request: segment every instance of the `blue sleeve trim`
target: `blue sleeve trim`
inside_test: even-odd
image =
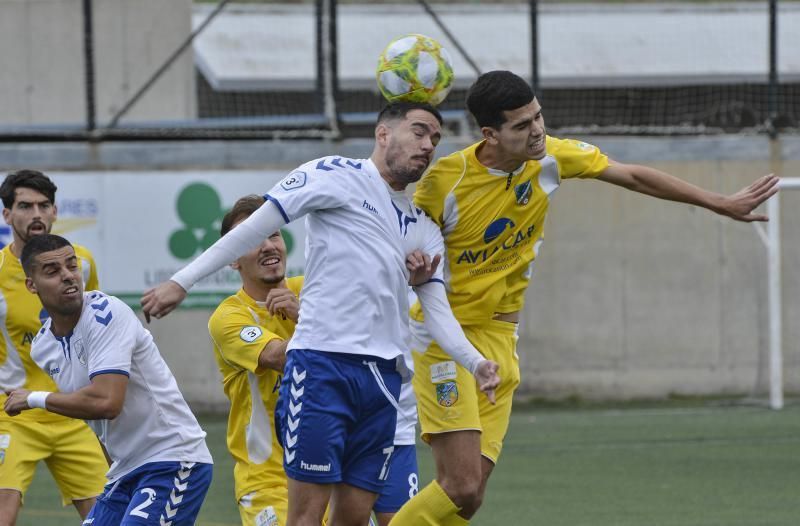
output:
[[[101,370],[93,372],[89,376],[90,380],[94,378],[95,376],[103,374],[118,374],[130,377],[129,372],[124,370],[118,369],[107,369],[105,370]]]
[[[268,194],[265,194],[264,197],[265,200],[270,201],[275,204],[282,216],[284,220],[287,224],[291,222],[288,216],[278,200]]]
[[[440,283],[443,285],[445,284],[443,280],[442,279],[432,278],[430,280],[426,282],[426,284],[428,283],[437,282],[435,283]]]

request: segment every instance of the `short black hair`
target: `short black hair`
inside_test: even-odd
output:
[[[224,236],[232,229],[234,225],[240,218],[249,216],[261,207],[265,202],[264,197],[254,194],[250,194],[237,200],[233,206],[224,216],[221,223],[220,235]]]
[[[26,243],[22,251],[20,258],[21,264],[26,275],[30,278],[34,265],[34,261],[36,256],[43,253],[53,251],[68,246],[72,246],[68,240],[60,236],[52,234],[43,234],[32,236]]]
[[[473,116],[480,127],[490,127],[498,130],[506,120],[503,112],[517,109],[529,104],[535,97],[533,90],[527,82],[519,76],[509,71],[501,70],[496,70],[482,74],[468,90],[466,102],[468,110]]]
[[[25,169],[9,173],[0,187],[0,197],[5,208],[11,209],[15,201],[16,191],[17,188],[27,188],[35,190],[43,194],[49,199],[51,203],[55,203],[55,194],[57,190],[57,186],[50,180],[50,178],[40,171]]]
[[[401,119],[405,118],[409,112],[417,109],[429,112],[437,119],[440,125],[443,125],[443,119],[441,114],[433,105],[426,103],[398,101],[388,103],[380,112],[377,119],[377,124],[387,121]]]

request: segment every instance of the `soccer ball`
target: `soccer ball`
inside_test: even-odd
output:
[[[451,88],[454,77],[450,55],[437,40],[418,34],[411,34],[392,40],[380,55],[376,74],[379,90],[386,99],[391,102],[397,101],[420,102],[436,105],[443,101]]]

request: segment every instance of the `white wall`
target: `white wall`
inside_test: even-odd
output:
[[[0,3],[0,60],[0,126],[37,124],[82,125],[86,123],[86,98],[84,84],[83,20],[81,0],[5,0]],[[162,64],[191,32],[191,0],[105,0],[94,3],[94,43],[97,123],[106,123]],[[193,56],[190,48],[149,91],[122,121],[190,118],[196,115]]]

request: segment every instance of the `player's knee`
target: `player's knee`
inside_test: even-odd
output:
[[[480,476],[464,477],[445,479],[439,483],[455,505],[463,510],[473,512],[479,508],[483,499]]]

